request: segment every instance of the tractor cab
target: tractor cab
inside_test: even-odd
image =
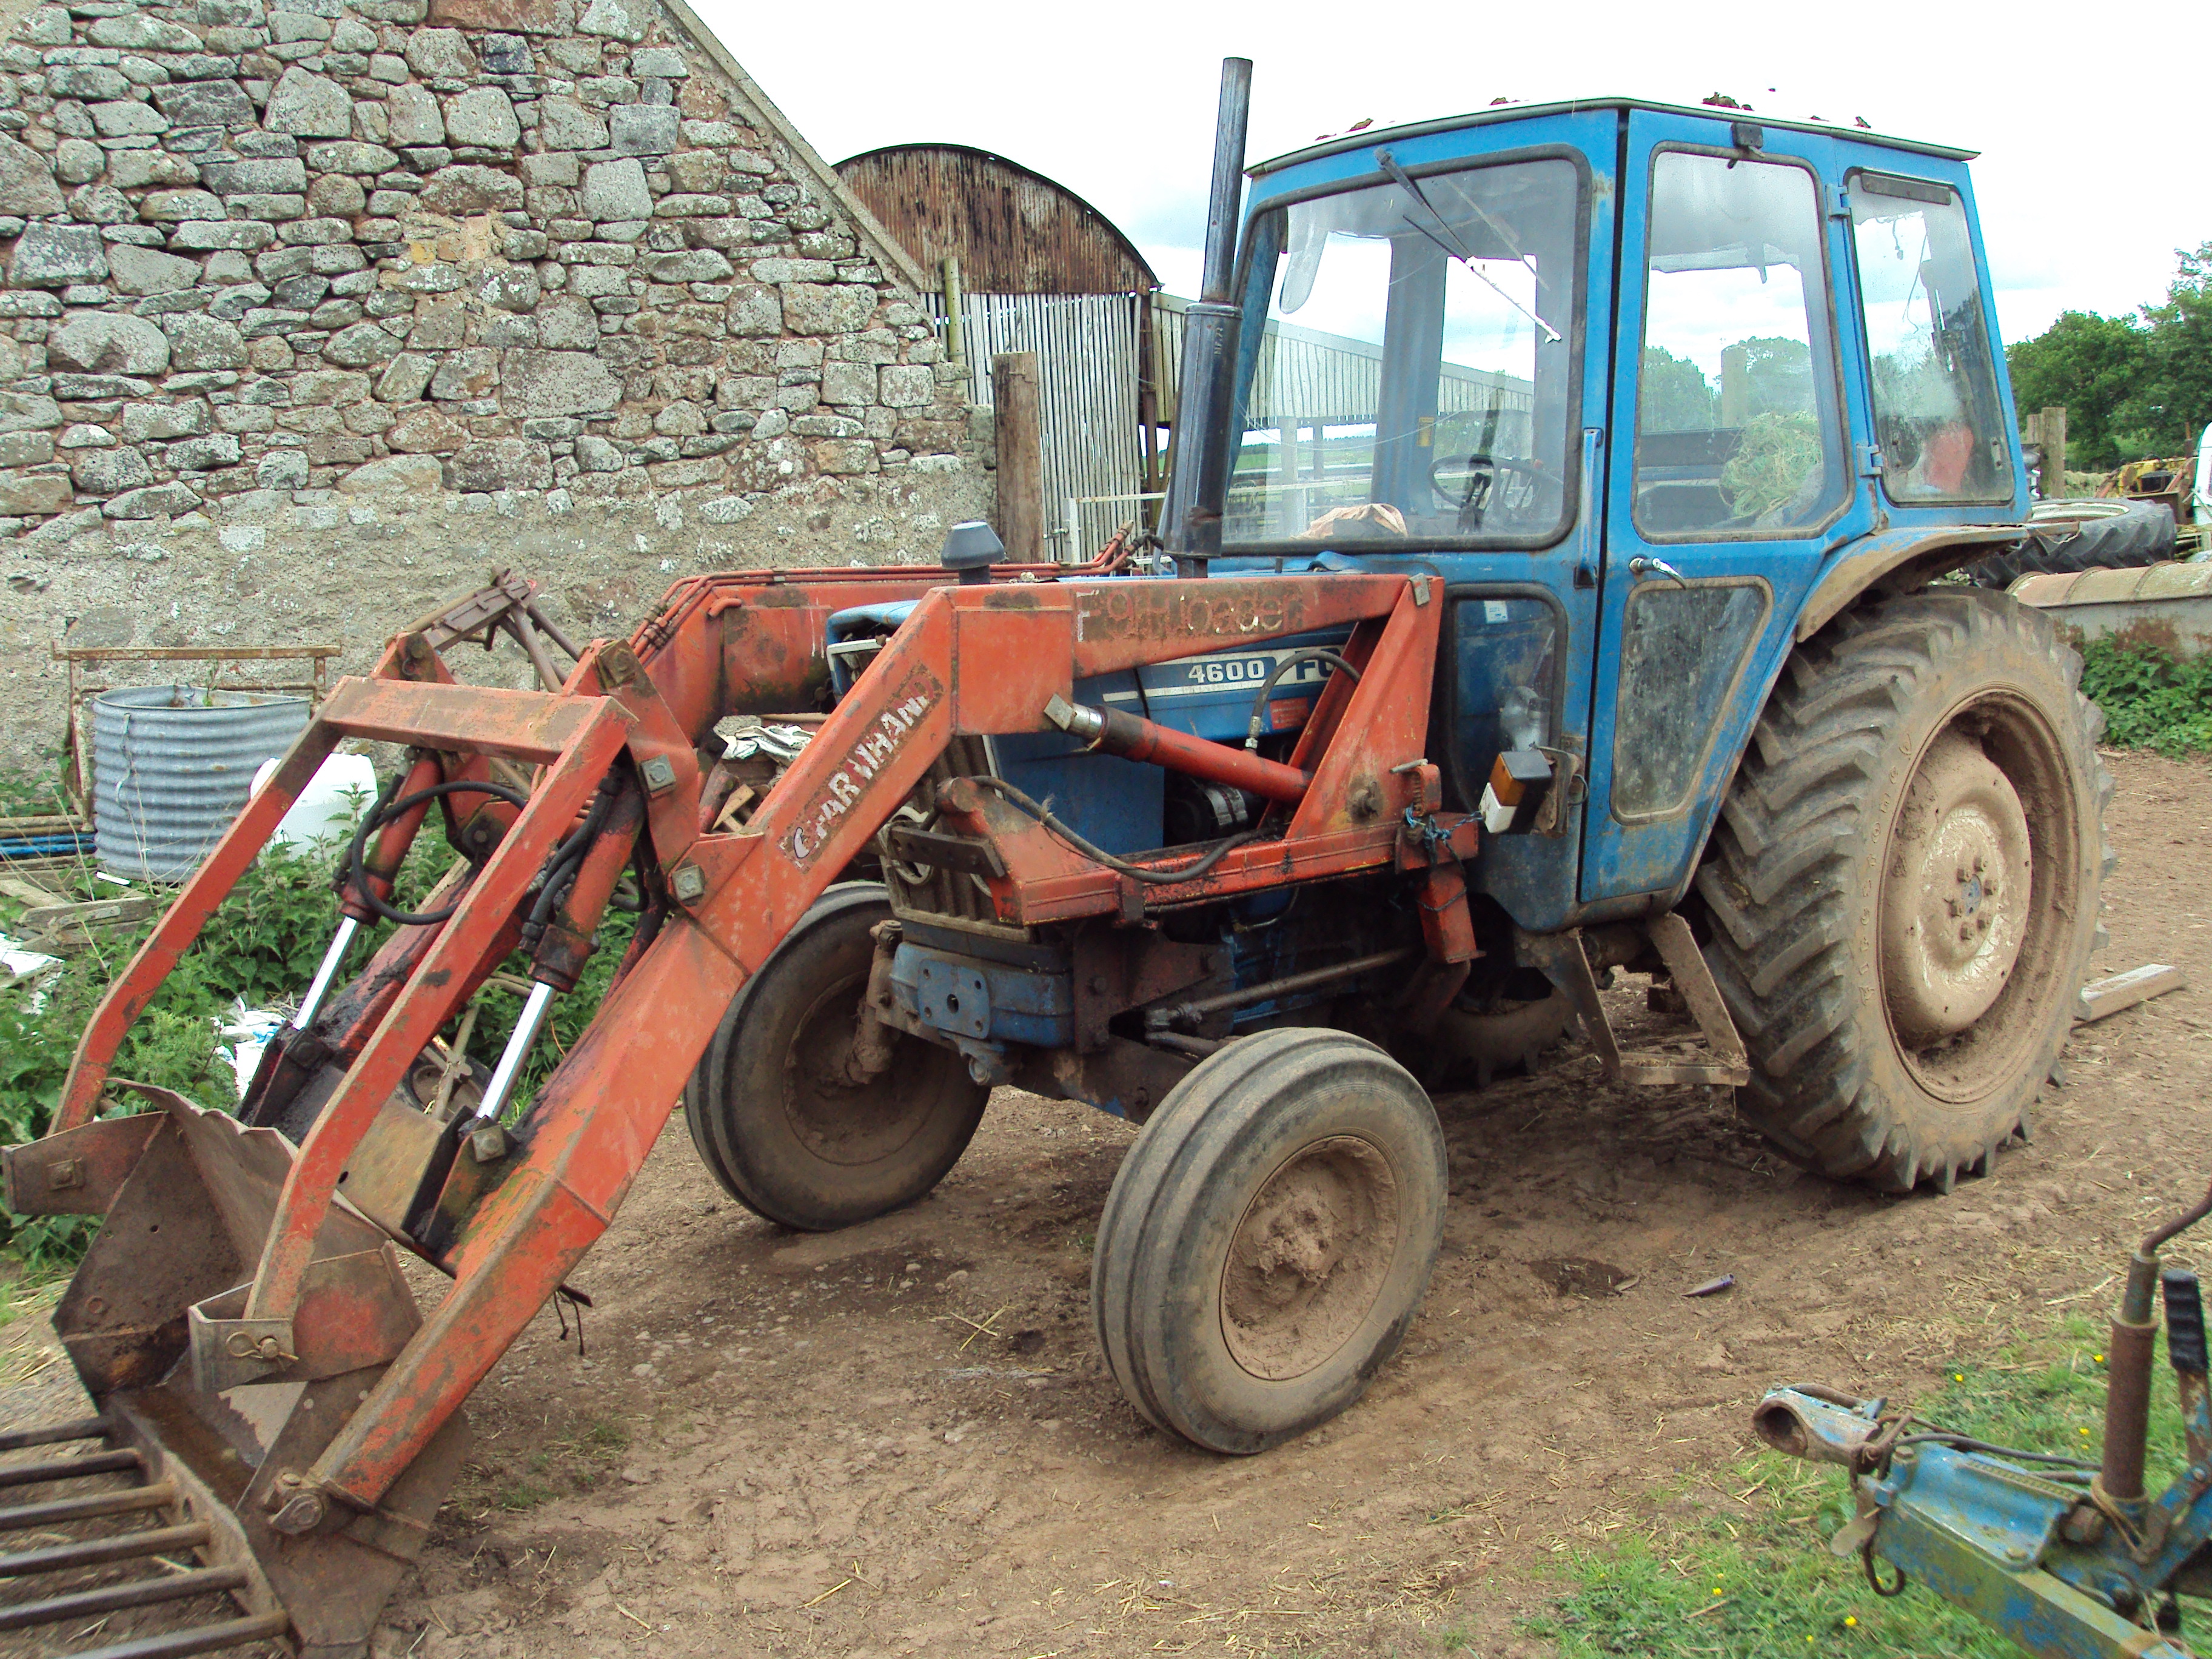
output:
[[[1442,579],[1449,603],[1431,750],[1457,804],[1474,806],[1500,752],[1541,750],[1575,809],[1550,815],[1553,833],[1498,836],[1486,846],[1476,879],[1524,928],[1547,929],[1671,902],[1685,890],[1747,731],[1792,646],[1824,622],[1818,590],[1841,566],[1923,558],[1928,548],[2015,535],[2029,503],[1964,152],[1826,126],[1620,100],[1512,107],[1328,141],[1253,168],[1234,286],[1236,343],[1217,568],[1419,570]]]

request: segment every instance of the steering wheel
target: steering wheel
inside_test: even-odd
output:
[[[1468,456],[1462,464],[1441,456],[1431,462],[1431,483],[1440,496],[1458,499],[1456,530],[1466,532],[1482,529],[1486,513],[1496,507],[1510,519],[1527,519],[1545,485],[1555,483],[1551,473],[1531,463],[1478,452]]]

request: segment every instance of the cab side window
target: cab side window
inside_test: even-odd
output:
[[[1645,302],[1637,418],[1635,516],[1638,529],[1651,538],[1802,535],[1831,515],[1848,494],[1817,190],[1813,175],[1802,167],[1729,157],[1664,151],[1655,159],[1647,236]]]
[[[1949,186],[1863,172],[1850,175],[1848,186],[1885,491],[1899,505],[2008,501],[2014,489],[2007,423],[1990,354],[1979,278],[1963,204]]]

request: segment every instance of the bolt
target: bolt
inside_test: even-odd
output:
[[[2025,1565],[2032,1559],[2029,1552],[2024,1547],[2015,1546],[2006,1549],[2005,1557],[2008,1562],[2019,1565]]]
[[[1960,902],[1956,897],[1945,900],[1946,911],[1949,916],[1955,918],[1960,914]]]
[[[1970,878],[1972,872],[1966,865],[1961,864],[1954,867],[1954,878],[1960,884],[1964,885]]]
[[[1978,875],[1983,873],[1987,866],[1984,855],[1978,854],[1973,858],[1972,867],[1974,873]]]
[[[495,1122],[474,1130],[468,1138],[471,1158],[481,1165],[493,1163],[506,1156],[511,1148],[509,1139],[504,1129]]]
[[[324,1501],[319,1494],[303,1492],[286,1501],[271,1519],[270,1525],[279,1533],[296,1536],[309,1533],[320,1525],[325,1512]]]
[[[1984,915],[1977,918],[1975,925],[1978,933],[1985,933],[1990,930],[1990,918]]]
[[[1961,942],[1970,942],[1974,933],[1971,924],[1962,921],[1959,929],[1959,938]]]

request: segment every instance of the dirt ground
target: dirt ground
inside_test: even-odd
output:
[[[1705,1089],[1607,1089],[1586,1051],[1559,1054],[1543,1074],[1441,1100],[1455,1194],[1443,1258],[1419,1323],[1361,1406],[1310,1437],[1254,1460],[1215,1458],[1145,1426],[1093,1352],[1086,1295],[1091,1232],[1132,1132],[1084,1109],[1000,1091],[970,1152],[934,1196],[908,1212],[833,1237],[791,1235],[755,1219],[717,1189],[674,1120],[615,1227],[575,1277],[594,1299],[581,1352],[547,1311],[477,1395],[470,1467],[377,1638],[384,1659],[601,1659],[612,1653],[1052,1656],[1200,1650],[1540,1656],[1517,1622],[1558,1592],[1559,1559],[1634,1528],[1655,1503],[1726,1507],[1724,1468],[1749,1445],[1749,1407],[1771,1382],[1807,1380],[1908,1397],[1931,1386],[1947,1358],[2104,1302],[2145,1217],[2195,1196],[2212,1167],[2212,1127],[2198,1103],[2212,1032],[2212,799],[2206,767],[2112,754],[2118,789],[2107,823],[2120,855],[2097,974],[2159,960],[2185,968],[2192,988],[2077,1031],[2026,1146],[2008,1146],[1994,1176],[1899,1200],[1828,1183],[1782,1163]],[[1726,1273],[1735,1288],[1702,1300],[1682,1292]]]

